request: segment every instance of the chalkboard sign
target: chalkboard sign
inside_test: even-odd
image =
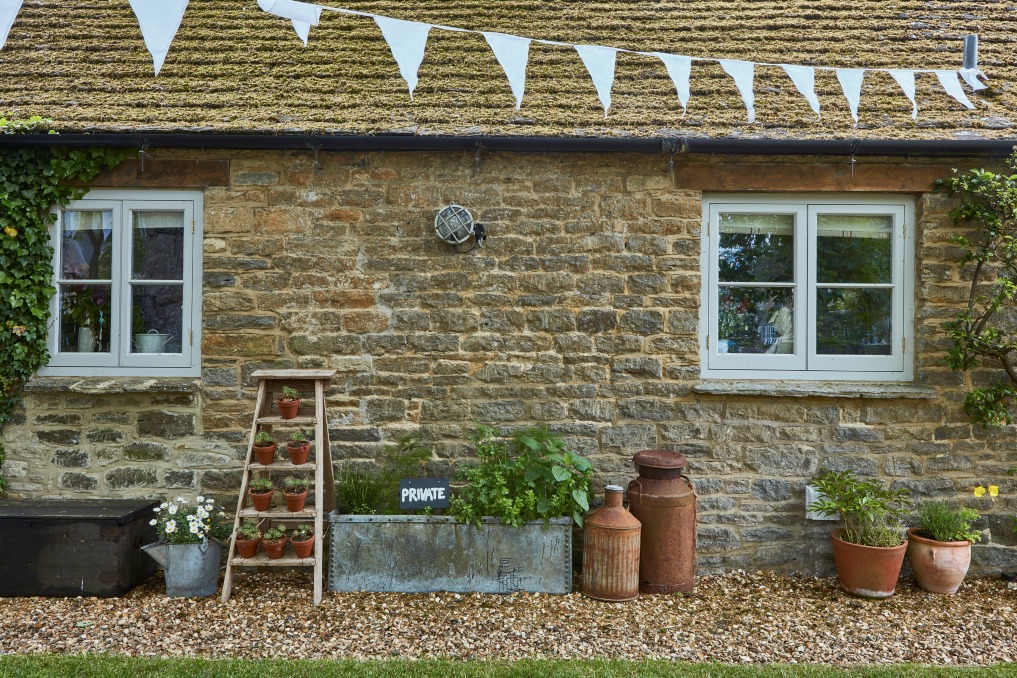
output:
[[[400,509],[443,508],[448,508],[450,504],[449,480],[445,478],[426,478],[422,479],[400,479]]]

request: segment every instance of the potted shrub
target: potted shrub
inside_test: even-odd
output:
[[[295,388],[287,387],[282,387],[282,394],[278,400],[278,404],[281,418],[286,419],[292,419],[296,417],[298,413],[300,402],[299,395]]]
[[[287,450],[293,465],[301,465],[307,463],[311,444],[308,438],[308,432],[301,430],[293,432],[287,445]]]
[[[142,550],[159,563],[164,569],[167,595],[171,597],[195,597],[215,595],[217,588],[222,545],[219,540],[228,537],[230,529],[223,521],[224,513],[216,508],[213,499],[197,496],[192,504],[180,496],[171,502],[164,502],[154,509],[156,516],[149,523],[156,526],[159,542],[143,546]]]
[[[258,463],[262,465],[269,465],[273,463],[277,445],[271,433],[267,431],[260,431],[256,433],[253,443],[253,449]]]
[[[972,524],[981,517],[976,510],[961,507],[953,508],[944,501],[928,501],[919,505],[917,514],[919,527],[908,529],[907,556],[919,587],[932,593],[953,594],[958,590],[963,581],[970,564],[972,543],[979,541],[980,533],[972,529]]]
[[[243,523],[237,529],[234,538],[238,557],[243,558],[254,558],[256,554],[262,535],[257,525],[250,523]]]
[[[292,512],[298,512],[303,510],[308,492],[308,479],[294,476],[290,476],[285,479],[284,490],[284,498],[286,502],[288,510]]]
[[[310,557],[314,544],[315,535],[312,526],[307,524],[300,524],[292,531],[290,540],[298,557],[302,558],[306,558]]]
[[[280,525],[267,529],[262,538],[262,545],[269,559],[278,559],[282,557],[287,538],[285,527]]]
[[[902,516],[909,491],[902,489],[890,490],[877,480],[861,480],[850,471],[826,471],[811,482],[826,497],[811,504],[807,509],[828,516],[839,514],[842,527],[831,532],[830,536],[840,585],[847,592],[864,597],[879,598],[889,597],[894,593],[907,546]]]
[[[251,480],[249,488],[249,496],[256,511],[263,512],[271,510],[272,497],[275,492],[270,479],[266,478],[256,478]]]

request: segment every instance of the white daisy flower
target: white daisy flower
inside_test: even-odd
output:
[[[203,519],[209,517],[209,513],[205,508],[201,507],[199,507],[196,512],[197,516]]]
[[[171,504],[168,509],[168,513],[171,515],[175,515],[176,514],[178,509],[176,505]]]
[[[195,498],[195,503],[201,504],[200,503],[205,503],[205,498],[200,495]]]
[[[176,521],[171,520],[166,523],[165,531],[168,533],[172,533],[176,531]]]
[[[193,524],[190,527],[190,532],[193,534],[198,534],[199,532],[199,528],[197,525]]]
[[[156,519],[152,519],[149,524],[153,526],[157,525],[158,521]]]

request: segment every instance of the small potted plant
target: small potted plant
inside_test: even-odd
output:
[[[296,389],[289,387],[283,387],[281,396],[278,400],[280,415],[283,419],[292,419],[297,416],[300,403],[300,399],[299,394]]]
[[[271,433],[267,431],[260,431],[256,433],[253,443],[253,449],[258,463],[262,465],[269,465],[273,463],[277,445]]]
[[[290,440],[287,445],[287,450],[293,465],[301,465],[307,463],[307,461],[311,445],[306,431],[299,430],[293,432],[290,436]]]
[[[289,511],[294,512],[302,511],[304,508],[308,491],[308,481],[304,478],[294,476],[290,476],[285,479],[284,492],[284,497]]]
[[[267,529],[262,538],[262,544],[269,559],[278,559],[282,557],[283,552],[287,539],[286,531],[284,526],[280,525]]]
[[[243,558],[254,558],[256,554],[262,535],[256,524],[248,523],[243,523],[237,529],[235,535],[235,541],[238,557]]]
[[[314,544],[315,537],[312,526],[307,524],[300,524],[292,531],[290,540],[298,557],[302,558],[306,558],[310,557]]]
[[[840,586],[847,592],[864,597],[881,598],[893,596],[907,546],[902,518],[908,491],[903,489],[891,490],[876,480],[861,480],[850,471],[826,471],[811,482],[826,497],[811,504],[807,509],[827,516],[839,514],[842,527],[830,533]]]
[[[249,490],[249,496],[256,511],[263,512],[271,510],[272,497],[274,493],[274,489],[270,479],[266,478],[256,478],[251,480]]]

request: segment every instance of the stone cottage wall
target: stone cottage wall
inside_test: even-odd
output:
[[[1014,539],[1007,521],[1017,505],[1017,483],[1004,472],[1017,463],[1013,429],[986,433],[969,425],[959,405],[966,379],[985,380],[987,374],[959,375],[941,366],[947,342],[938,327],[964,295],[964,272],[956,265],[945,199],[924,192],[950,165],[904,165],[889,159],[865,160],[852,173],[845,160],[679,157],[670,173],[667,156],[610,154],[562,155],[445,153],[319,153],[295,152],[157,151],[144,170],[132,163],[94,182],[96,187],[205,188],[202,379],[40,379],[30,384],[23,408],[4,434],[12,493],[24,496],[109,497],[214,494],[232,508],[254,399],[249,374],[260,367],[329,367],[339,370],[328,403],[335,462],[369,463],[386,445],[413,431],[432,444],[439,473],[469,453],[463,433],[475,420],[507,427],[545,421],[594,462],[600,482],[632,478],[631,454],[643,448],[667,447],[687,454],[700,494],[699,547],[703,569],[758,567],[805,571],[828,571],[827,525],[804,520],[804,484],[821,468],[848,468],[910,488],[918,495],[967,499],[976,483],[999,483],[1003,497],[986,508],[993,541],[975,554],[983,568],[1014,567]],[[699,249],[702,192],[710,190],[900,191],[917,194],[916,384],[892,388],[826,384],[703,383],[698,377]],[[452,201],[467,206],[491,236],[482,249],[459,254],[432,236],[436,209]]]

